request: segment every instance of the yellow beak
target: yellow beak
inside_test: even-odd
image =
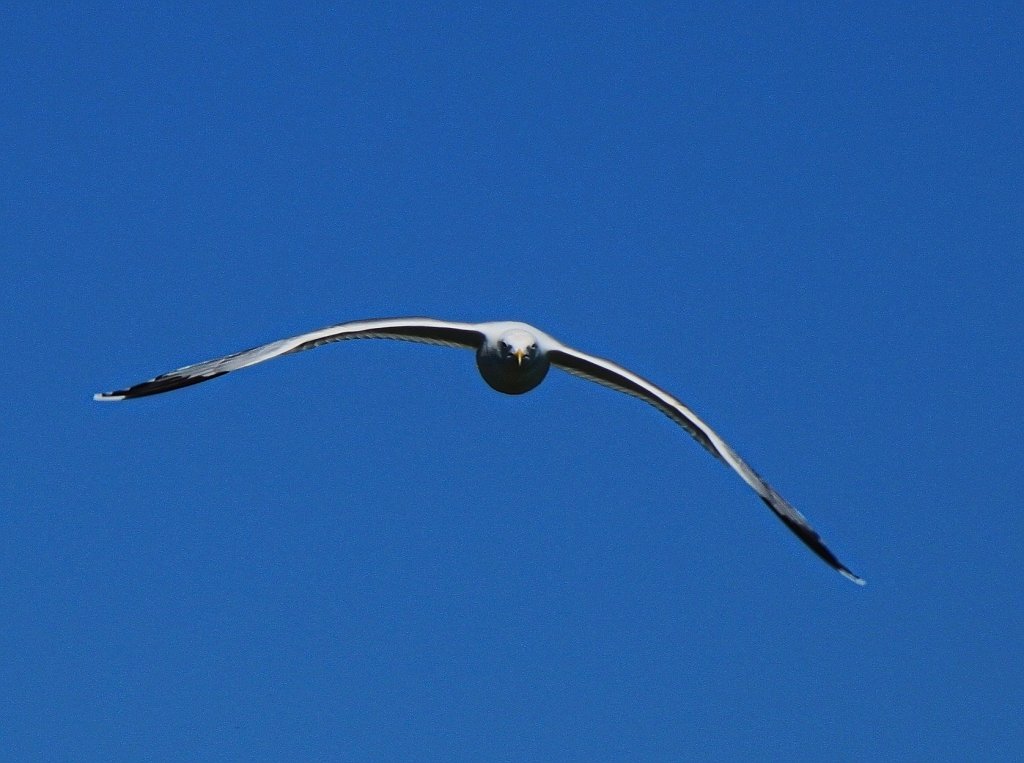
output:
[[[522,366],[523,359],[526,354],[526,351],[522,349],[517,349],[514,353],[517,359],[518,366]]]

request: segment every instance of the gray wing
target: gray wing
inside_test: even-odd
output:
[[[475,349],[483,342],[484,333],[473,324],[443,321],[429,318],[395,318],[355,321],[336,325],[277,341],[218,358],[186,366],[123,389],[94,395],[96,401],[116,401],[160,393],[192,385],[281,356],[310,349],[332,342],[361,338],[384,338]]]
[[[780,495],[704,422],[684,404],[655,385],[611,361],[586,354],[564,345],[560,345],[548,351],[553,365],[573,374],[636,397],[652,405],[680,425],[709,452],[732,468],[750,486],[781,521],[805,544],[824,561],[848,579],[862,586],[866,582],[850,571],[826,546],[804,516]]]

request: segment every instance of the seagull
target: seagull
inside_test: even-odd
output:
[[[417,317],[362,320],[342,323],[184,367],[123,389],[94,395],[94,401],[116,401],[147,396],[197,384],[278,357],[312,349],[328,343],[354,339],[385,338],[475,350],[478,369],[485,382],[498,392],[516,396],[536,388],[544,379],[551,366],[643,400],[676,422],[713,456],[734,470],[774,513],[816,555],[850,581],[863,586],[866,581],[853,573],[829,550],[805,517],[779,494],[730,447],[721,437],[686,405],[662,389],[616,363],[569,347],[529,324],[509,321],[467,323]]]

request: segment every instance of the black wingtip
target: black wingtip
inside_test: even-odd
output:
[[[93,400],[105,402],[118,401],[148,396],[197,384],[223,375],[228,372],[223,371],[200,376],[191,377],[170,375],[157,377],[151,380],[123,389],[105,393],[99,393],[93,396]]]
[[[779,518],[797,537],[821,559],[847,579],[860,586],[866,585],[866,580],[857,575],[847,568],[823,542],[818,534],[809,527],[795,522],[785,515],[781,513],[768,501],[762,498]]]

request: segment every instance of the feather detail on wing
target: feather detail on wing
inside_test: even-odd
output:
[[[860,585],[866,582],[850,571],[827,547],[805,517],[783,498],[726,443],[686,405],[652,383],[613,362],[561,345],[549,350],[549,356],[552,364],[570,373],[636,397],[652,405],[685,429],[699,443],[714,456],[728,465],[751,487],[771,510],[796,536],[824,561],[848,579]]]
[[[397,318],[395,319],[363,320],[339,324],[255,347],[218,358],[186,366],[123,389],[94,395],[94,400],[115,401],[151,395],[192,385],[281,356],[314,348],[332,342],[363,338],[381,338],[474,349],[483,342],[484,334],[472,324],[443,321],[429,318]]]

